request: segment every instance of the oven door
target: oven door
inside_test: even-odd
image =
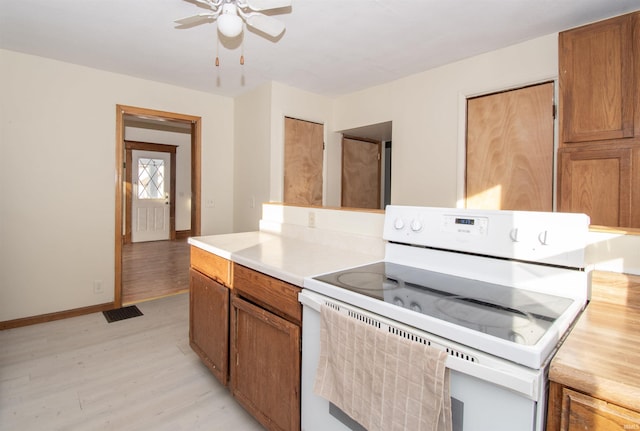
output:
[[[314,394],[313,388],[319,355],[320,323],[319,306],[326,301],[368,316],[391,326],[399,328],[402,333],[410,332],[431,340],[433,344],[451,352],[446,366],[450,369],[450,390],[452,405],[453,431],[504,431],[521,430],[542,431],[544,426],[545,382],[543,370],[534,370],[492,357],[480,352],[475,352],[444,339],[425,333],[354,307],[304,289],[298,297],[303,305],[301,418],[303,431],[350,430],[364,430],[361,426],[325,399]]]

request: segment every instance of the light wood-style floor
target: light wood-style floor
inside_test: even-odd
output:
[[[188,346],[188,294],[181,294],[138,304],[143,316],[107,324],[102,312],[46,323],[0,331],[0,430],[33,430],[237,430],[263,430],[261,426],[239,406],[224,387],[216,381]]]
[[[122,294],[123,306],[178,293],[187,292],[189,288],[189,245],[186,239],[170,241],[156,241],[125,244],[122,249]]]

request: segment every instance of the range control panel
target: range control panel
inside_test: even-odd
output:
[[[488,210],[401,206],[390,205],[386,207],[383,238],[387,241],[513,259],[581,268],[585,267],[584,250],[588,240],[589,217],[583,214],[565,213]]]
[[[488,231],[488,217],[481,217],[466,215],[468,216],[444,215],[442,218],[442,231],[454,233],[476,235],[486,235]]]

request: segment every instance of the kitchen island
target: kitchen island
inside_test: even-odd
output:
[[[305,277],[372,262],[383,259],[383,248],[381,225],[382,214],[361,214],[363,221],[370,231],[370,235],[349,233],[350,227],[328,222],[326,229],[285,223],[273,216],[273,207],[264,209],[266,217],[259,231],[189,238],[191,249],[190,292],[190,345],[220,382],[228,387],[235,399],[268,430],[300,430],[300,385],[302,308],[297,298]],[[306,212],[313,211],[321,224],[332,216],[331,210],[303,208],[283,208],[297,213],[290,218],[306,220]],[[354,216],[342,215],[341,219]]]

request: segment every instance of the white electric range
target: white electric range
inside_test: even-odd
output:
[[[589,218],[582,214],[477,210],[421,207],[387,206],[383,237],[386,241],[384,261],[306,278],[299,300],[303,305],[302,430],[362,429],[348,417],[312,391],[319,348],[319,311],[321,303],[327,304],[354,318],[368,322],[404,337],[428,343],[449,353],[447,365],[450,369],[454,430],[544,430],[548,363],[554,351],[586,304],[589,296],[590,269],[585,262],[585,246],[587,241]]]

